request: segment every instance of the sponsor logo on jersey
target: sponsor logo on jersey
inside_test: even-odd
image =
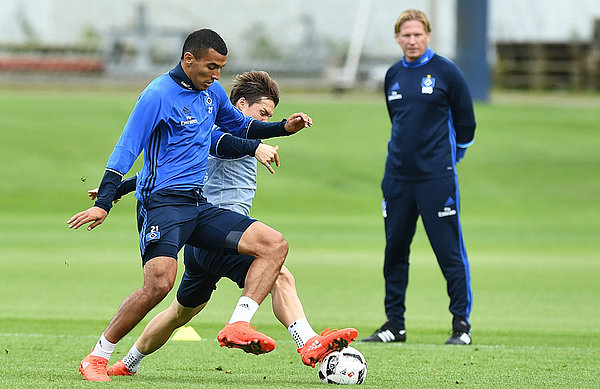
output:
[[[434,89],[435,83],[435,78],[431,77],[430,73],[427,76],[422,78],[421,85],[421,93],[424,94],[432,94]]]
[[[403,96],[402,95],[399,91],[400,87],[398,83],[399,82],[395,82],[390,89],[390,91],[387,98],[388,98],[388,101],[398,100],[402,99]]]
[[[194,124],[198,123],[196,119],[191,116],[186,116],[186,120],[180,122],[181,126],[190,125],[190,124]]]
[[[388,101],[400,100],[403,97],[401,93],[399,93],[396,91],[392,91],[388,96]]]

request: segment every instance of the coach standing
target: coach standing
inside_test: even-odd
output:
[[[408,281],[410,245],[416,229],[417,218],[420,214],[430,242],[447,283],[447,291],[450,298],[449,309],[453,316],[452,334],[445,344],[467,345],[471,343],[469,316],[472,305],[469,265],[462,234],[459,213],[459,195],[456,165],[473,141],[475,122],[471,96],[463,74],[453,62],[435,53],[428,47],[431,29],[427,16],[420,10],[407,10],[400,15],[395,26],[395,37],[405,56],[388,70],[384,85],[388,111],[392,124],[391,137],[388,144],[388,153],[382,187],[384,200],[382,204],[386,236],[385,259],[384,263],[386,323],[363,341],[374,342],[397,342],[406,340],[405,319],[405,298]]]

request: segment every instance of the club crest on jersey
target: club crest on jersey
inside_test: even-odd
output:
[[[390,92],[387,97],[388,101],[390,101],[402,99],[403,96],[402,95],[399,91],[400,88],[398,83],[397,82],[390,88]]]
[[[432,94],[435,84],[435,78],[433,78],[428,74],[427,76],[422,78],[421,85],[421,93],[424,94]]]
[[[206,104],[209,106],[207,108],[208,114],[212,114],[213,111],[212,100],[210,97],[211,96],[207,96],[206,100]]]

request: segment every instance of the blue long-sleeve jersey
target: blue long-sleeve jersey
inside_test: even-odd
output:
[[[388,144],[388,153],[385,170],[386,176],[407,180],[422,180],[436,178],[455,174],[455,168],[457,159],[456,152],[457,147],[465,149],[473,142],[475,123],[472,101],[466,81],[461,71],[453,62],[427,49],[426,53],[416,61],[408,63],[402,60],[391,66],[386,75],[384,86],[388,111],[392,124],[391,137]]]
[[[143,150],[144,156],[144,164],[137,181],[136,198],[143,200],[151,193],[162,188],[185,189],[202,186],[206,171],[206,164],[211,142],[211,131],[214,124],[232,131],[237,130],[241,132],[248,128],[252,119],[245,116],[231,104],[223,87],[216,81],[207,89],[203,91],[195,90],[179,64],[174,70],[153,80],[141,94],[107,163],[107,170],[123,175],[128,172],[139,155]]]

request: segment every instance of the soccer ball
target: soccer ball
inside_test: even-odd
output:
[[[356,349],[352,347],[347,347],[341,350],[329,353],[319,364],[319,378],[323,383],[342,384],[362,384],[366,378],[367,370],[366,360],[362,354]]]

